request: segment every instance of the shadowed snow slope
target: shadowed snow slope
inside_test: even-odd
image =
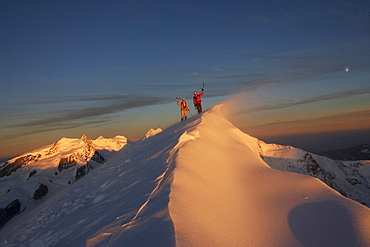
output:
[[[219,111],[220,105],[215,107],[184,122],[179,123],[148,139],[127,145],[123,148],[103,166],[93,170],[86,176],[52,198],[46,198],[43,204],[31,212],[15,217],[0,233],[1,244],[5,246],[370,246],[370,209],[342,196],[317,179],[308,176],[273,169],[264,162],[260,155],[260,141],[242,132],[225,119]]]

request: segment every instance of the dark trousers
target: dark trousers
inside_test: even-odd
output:
[[[202,111],[202,107],[201,103],[198,103],[194,105],[198,112],[199,113],[203,112]]]

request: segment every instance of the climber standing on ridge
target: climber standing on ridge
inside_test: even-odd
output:
[[[197,91],[195,91],[193,92],[194,96],[193,97],[193,101],[194,105],[198,112],[198,114],[202,112],[202,109],[201,98],[204,94],[204,85],[202,89],[202,91],[199,95]]]
[[[180,104],[181,116],[181,121],[186,120],[187,118],[187,112],[191,113],[190,112],[190,110],[187,103],[185,98],[182,98],[182,99],[181,103],[176,97],[176,101],[179,106]]]

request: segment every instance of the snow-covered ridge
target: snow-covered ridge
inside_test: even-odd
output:
[[[143,140],[147,139],[158,134],[159,132],[160,134],[163,130],[160,128],[155,129],[151,128],[145,135],[143,138]]]
[[[215,108],[204,113],[201,121],[193,131],[189,131],[185,134],[195,138],[187,138],[178,152],[171,186],[169,210],[175,229],[176,245],[183,246],[342,246],[351,245],[355,242],[362,246],[367,246],[370,242],[370,232],[367,226],[370,222],[370,210],[354,201],[346,199],[317,179],[308,176],[272,169],[269,163],[264,160],[266,155],[272,159],[284,156],[287,160],[307,163],[300,158],[306,156],[306,152],[292,147],[264,143],[242,132],[229,122]],[[351,226],[359,230],[358,234],[353,232]],[[340,179],[344,174],[338,173]]]
[[[264,143],[242,132],[225,119],[219,111],[218,106],[185,121],[174,125],[151,138],[127,145],[112,156],[104,165],[92,170],[88,175],[51,198],[47,196],[43,199],[46,203],[31,212],[27,211],[16,217],[0,231],[0,241],[7,246],[28,246],[30,242],[35,246],[355,246],[370,246],[370,209],[354,201],[344,197],[317,179],[306,175],[274,169],[271,164],[284,167],[285,164],[302,166],[316,172],[320,170],[311,157],[319,164],[317,156],[292,147]],[[347,174],[338,173],[337,179]],[[369,165],[364,163],[361,169]]]

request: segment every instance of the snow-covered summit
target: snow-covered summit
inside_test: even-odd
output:
[[[153,129],[152,127],[145,135],[143,138],[143,140],[147,139],[158,134],[159,133],[163,131],[161,128]]]
[[[117,151],[121,149],[123,146],[127,144],[127,138],[124,136],[119,136],[119,135],[112,138],[108,138],[108,139],[101,136],[94,140],[92,142],[96,149],[101,150]]]
[[[97,167],[86,176],[51,198],[44,197],[45,203],[31,212],[25,212],[17,216],[0,231],[0,243],[9,246],[55,246],[370,246],[370,209],[341,195],[316,178],[296,173],[273,169],[270,164],[291,166],[298,159],[297,164],[319,171],[317,157],[292,147],[264,143],[240,131],[222,116],[218,106],[203,113],[168,128],[159,135],[152,136],[149,141],[140,141],[125,146],[102,166]],[[361,172],[367,173],[369,164],[361,163]],[[338,173],[339,179],[345,178],[346,174]],[[302,153],[306,158],[301,160]],[[335,171],[329,173],[336,175]]]

